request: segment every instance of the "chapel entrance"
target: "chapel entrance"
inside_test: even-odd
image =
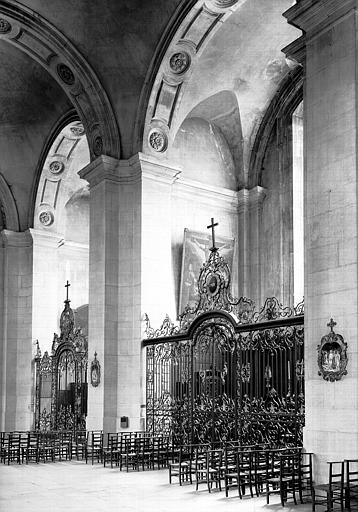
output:
[[[213,238],[213,246],[208,260],[202,268],[198,282],[199,301],[194,308],[187,308],[181,316],[179,326],[175,326],[167,317],[159,330],[152,329],[147,317],[147,338],[143,345],[147,347],[146,392],[147,431],[153,434],[171,434],[176,443],[211,443],[237,440],[246,445],[265,444],[272,446],[297,446],[302,444],[302,430],[304,423],[304,384],[303,303],[296,308],[282,307],[275,298],[269,298],[262,309],[256,313],[252,300],[244,298],[235,299],[230,296],[230,272],[226,261],[220,256]]]
[[[87,405],[87,366],[88,356],[87,339],[80,329],[74,327],[74,314],[70,306],[70,301],[68,297],[69,282],[66,283],[67,293],[64,309],[60,318],[60,336],[54,333],[51,356],[46,351],[42,357],[38,346],[35,362],[35,378],[36,382],[35,389],[36,398],[35,405],[35,430],[82,430],[86,428]]]

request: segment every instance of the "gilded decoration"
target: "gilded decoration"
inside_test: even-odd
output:
[[[343,376],[347,374],[347,365],[348,361],[347,350],[347,344],[341,335],[334,332],[333,327],[338,324],[331,319],[327,325],[330,329],[330,331],[327,335],[323,336],[320,343],[317,347],[318,353],[318,364],[319,368],[318,375],[322,376],[324,380],[332,382],[340,380]]]

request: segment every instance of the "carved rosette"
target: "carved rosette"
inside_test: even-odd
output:
[[[53,224],[54,220],[54,216],[52,212],[47,210],[43,210],[45,211],[40,212],[39,216],[39,220],[41,223],[43,225],[47,227]]]
[[[49,169],[51,173],[57,175],[63,172],[64,168],[64,163],[56,160],[56,161],[51,162],[50,166],[49,164]]]
[[[176,74],[181,74],[183,73],[189,68],[190,64],[190,57],[188,53],[183,51],[181,51],[173,54],[170,59],[169,62],[170,67],[172,72]]]
[[[84,127],[81,125],[77,126],[74,126],[70,127],[70,130],[73,135],[77,137],[81,137],[85,132]]]
[[[161,130],[156,128],[152,130],[149,134],[148,140],[151,147],[154,151],[159,152],[163,152],[166,150],[167,146],[167,137],[165,133]]]
[[[10,32],[11,30],[11,25],[6,19],[2,18],[0,18],[0,34],[6,34]]]
[[[65,64],[62,63],[57,65],[57,72],[59,76],[64,83],[68,85],[73,85],[75,81],[75,78],[73,73],[69,67]]]
[[[214,3],[217,7],[222,8],[227,8],[231,7],[236,4],[238,0],[214,0]]]

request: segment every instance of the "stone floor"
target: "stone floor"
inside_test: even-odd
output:
[[[193,511],[218,512],[274,512],[282,510],[278,497],[272,496],[270,505],[266,505],[264,497],[239,499],[235,490],[231,490],[229,498],[225,498],[225,493],[214,490],[210,495],[204,485],[199,486],[199,491],[195,491],[195,485],[186,484],[181,487],[176,483],[168,484],[168,470],[121,473],[118,469],[104,468],[100,465],[87,465],[82,462],[57,462],[23,465],[0,465],[0,512],[65,512],[110,512],[115,511],[134,512],[189,512]],[[311,510],[311,504],[299,505],[288,503],[284,512],[307,512]]]

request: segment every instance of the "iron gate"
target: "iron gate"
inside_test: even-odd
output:
[[[303,304],[294,309],[282,307],[275,298],[268,299],[260,312],[255,313],[253,303],[248,298],[234,299],[229,294],[230,275],[226,262],[214,249],[201,271],[198,283],[200,298],[196,308],[188,308],[181,317],[179,326],[175,326],[167,316],[160,330],[152,329],[147,317],[146,362],[146,404],[147,430],[154,434],[169,433],[177,443],[208,442],[239,440],[244,444],[267,444],[271,446],[296,446],[302,444],[302,428],[304,423]]]
[[[35,417],[34,426],[36,430],[74,430],[86,428],[87,403],[87,368],[88,354],[87,339],[80,328],[74,328],[74,315],[67,295],[65,306],[60,319],[60,325],[61,335],[54,334],[51,357],[46,350],[43,356],[37,343],[37,353],[34,360],[35,364]]]

